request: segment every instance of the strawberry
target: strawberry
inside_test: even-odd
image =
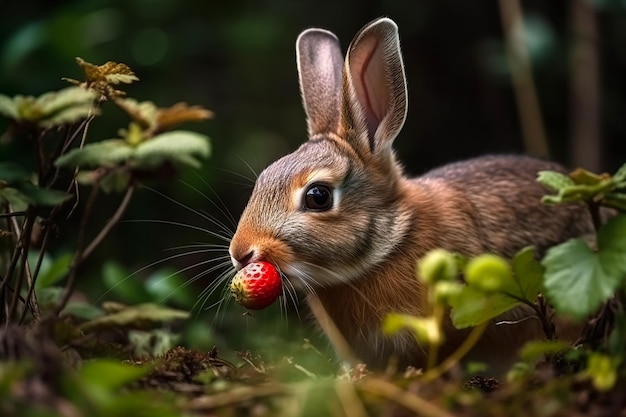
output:
[[[230,285],[230,291],[236,301],[248,309],[259,310],[267,307],[275,301],[281,293],[282,287],[282,283],[278,271],[271,263],[261,261],[248,264],[235,275]]]

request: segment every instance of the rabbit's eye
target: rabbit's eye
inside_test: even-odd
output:
[[[333,196],[331,188],[329,186],[322,184],[312,184],[306,191],[305,195],[304,202],[305,209],[316,211],[324,211],[328,210],[332,207],[333,201],[332,195]]]

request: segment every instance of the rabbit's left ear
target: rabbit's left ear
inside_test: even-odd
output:
[[[343,57],[337,37],[331,32],[320,29],[308,29],[301,33],[296,42],[296,56],[301,94],[307,119],[309,137],[319,134],[330,133],[337,133],[339,128],[341,96]]]
[[[381,18],[365,26],[355,37],[348,50],[344,68],[343,109],[344,128],[356,131],[356,137],[347,139],[358,141],[351,145],[362,152],[366,150],[374,154],[389,148],[404,124],[407,110],[407,96],[406,83],[397,26],[393,21],[387,18]]]

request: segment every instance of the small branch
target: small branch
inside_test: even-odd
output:
[[[587,201],[587,206],[591,216],[595,232],[597,233],[602,225],[602,221],[600,213],[600,204],[592,200],[588,200],[590,201]]]
[[[506,53],[510,68],[524,142],[527,152],[532,155],[540,157],[549,157],[549,151],[547,140],[532,72],[530,60],[526,42],[523,36],[523,29],[516,33],[516,24],[523,28],[523,15],[519,0],[499,0],[499,7],[507,45]]]
[[[0,213],[0,218],[20,217],[27,215],[27,211],[18,211],[16,212],[4,213]]]
[[[360,390],[367,392],[373,395],[377,395],[392,401],[412,412],[417,416],[432,417],[454,417],[454,415],[441,408],[438,407],[433,403],[416,395],[402,389],[390,382],[379,378],[364,378],[356,384]]]
[[[338,379],[335,383],[335,391],[340,404],[344,411],[346,416],[357,417],[370,417],[362,401],[359,397],[355,389],[355,385],[350,381],[342,380]]]
[[[77,239],[76,251],[68,276],[67,282],[59,301],[53,312],[53,316],[58,316],[65,307],[73,291],[78,270],[81,265],[84,258],[83,255],[83,243],[85,238],[86,228],[88,221],[91,216],[100,189],[97,183],[92,189],[91,193],[87,202],[85,210],[79,227]]]
[[[137,187],[136,183],[132,183],[127,190],[125,196],[112,217],[98,234],[83,251],[82,248],[88,220],[94,208],[96,197],[99,191],[99,185],[94,187],[87,203],[79,231],[76,254],[70,270],[67,283],[62,296],[53,313],[58,316],[68,302],[74,287],[78,271],[84,260],[88,258],[121,219]]]
[[[439,349],[441,345],[441,338],[438,339],[436,344],[431,342],[433,341],[429,341],[429,350],[427,364],[427,370],[431,370],[436,366],[438,359],[438,355]],[[435,302],[433,309],[433,316],[435,319],[438,328],[440,332],[442,332],[444,315],[445,315],[445,310],[442,304]],[[434,292],[434,286],[430,287],[431,292]],[[434,293],[433,296],[431,299],[434,299]]]
[[[47,247],[50,234],[48,228],[44,233],[43,238],[34,272],[32,273],[26,298],[27,301],[30,305],[33,316],[37,321],[41,316],[41,314],[38,303],[36,299],[35,286]],[[26,317],[27,313],[27,309],[23,309],[19,322],[21,324],[23,323]]]
[[[356,355],[354,353],[343,335],[326,311],[319,298],[315,293],[308,294],[307,301],[312,312],[322,329],[326,334],[338,353],[338,356],[347,361],[352,365],[354,365],[360,362]]]
[[[466,356],[479,340],[490,321],[485,321],[472,329],[472,330],[468,336],[460,346],[448,357],[436,367],[426,372],[423,378],[426,382],[431,381],[438,378],[453,367],[460,362],[462,358]]]
[[[20,295],[23,282],[27,272],[28,264],[28,255],[32,230],[34,224],[36,219],[36,211],[34,207],[29,206],[25,221],[22,227],[22,231],[19,237],[21,249],[21,259],[20,272],[15,283],[13,296],[8,313],[8,320],[11,320],[17,311],[18,304],[20,300]],[[24,308],[26,309],[27,300],[25,300]]]
[[[82,257],[83,259],[89,257],[91,254],[110,232],[113,228],[120,220],[126,210],[131,199],[133,195],[136,190],[136,184],[131,183],[123,199],[115,213],[100,232],[87,247],[84,252]]]

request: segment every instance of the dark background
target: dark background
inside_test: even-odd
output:
[[[360,26],[383,14],[395,20],[399,26],[409,88],[409,115],[404,129],[395,144],[409,174],[416,175],[443,163],[489,152],[524,152],[520,122],[504,47],[502,23],[497,1],[407,0],[300,0],[248,0],[210,1],[138,0],[22,1],[4,0],[0,6],[0,93],[37,95],[66,86],[61,77],[83,78],[73,59],[78,56],[98,65],[110,60],[126,63],[134,69],[141,81],[126,88],[129,96],[167,106],[179,101],[205,106],[216,113],[216,119],[187,127],[211,136],[214,154],[200,171],[184,171],[181,176],[192,187],[175,180],[147,184],[191,209],[208,211],[224,221],[229,221],[201,194],[214,192],[232,215],[237,218],[250,193],[253,176],[274,159],[296,148],[305,138],[305,122],[298,91],[294,44],[299,31],[315,25],[336,32],[345,48]],[[626,100],[626,3],[608,0],[536,1],[523,1],[526,34],[542,116],[552,158],[569,165],[612,172],[626,160],[625,130]],[[133,271],[166,257],[166,249],[194,242],[212,242],[207,235],[161,224],[125,222],[119,226],[91,263],[95,272],[99,262],[113,258]],[[214,229],[218,229],[193,212],[149,190],[141,190],[124,218],[132,220],[164,219]],[[93,141],[113,137],[129,120],[110,104],[93,124],[88,138]],[[598,86],[574,98],[571,78],[580,65],[599,65]],[[579,123],[598,116],[600,125],[585,139],[584,150],[577,153],[574,138]],[[165,262],[179,270],[215,255],[203,254]],[[98,211],[103,224],[119,201],[119,195],[107,196]],[[0,158],[28,161],[25,149],[0,147]],[[573,61],[575,48],[582,43],[598,56],[590,61]],[[74,242],[71,233],[59,237],[55,251],[71,249]],[[583,21],[591,22],[592,30],[581,28],[573,9],[582,6]],[[197,286],[202,289],[215,278],[205,276]],[[85,285],[99,289],[97,277]],[[580,114],[571,112],[575,105],[586,109]],[[599,106],[592,105],[595,94],[600,94]],[[190,277],[199,270],[188,270]]]

